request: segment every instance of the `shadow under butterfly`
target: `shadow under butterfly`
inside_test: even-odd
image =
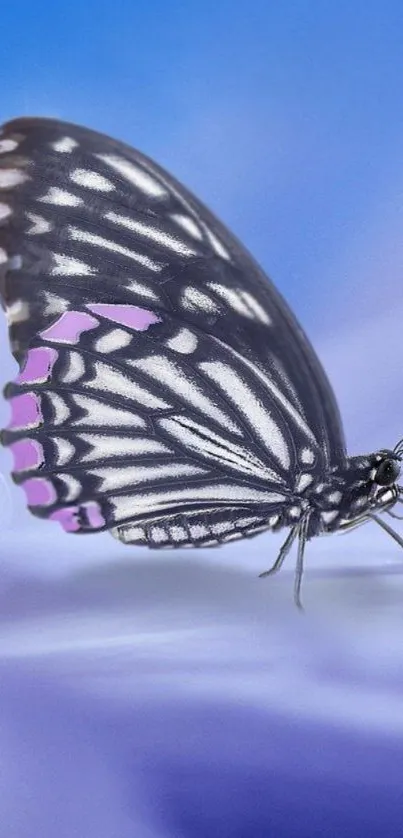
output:
[[[21,370],[4,392],[11,404],[11,419],[1,438],[14,454],[13,480],[24,488],[31,513],[61,523],[67,532],[84,533],[108,530],[124,543],[160,548],[217,546],[270,529],[291,528],[272,568],[261,577],[279,570],[295,539],[299,539],[294,594],[299,606],[305,544],[310,538],[374,520],[403,547],[403,540],[378,514],[401,501],[403,489],[398,483],[403,444],[364,456],[348,457],[337,403],[320,361],[281,295],[243,247],[197,199],[149,158],[116,140],[87,129],[52,119],[23,118],[4,124],[0,137],[0,294],[8,322],[12,350]]]

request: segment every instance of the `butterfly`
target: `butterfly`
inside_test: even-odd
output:
[[[299,606],[305,544],[312,537],[375,520],[403,547],[403,541],[376,512],[390,510],[403,494],[398,482],[403,444],[364,456],[348,457],[337,402],[319,360],[288,305],[248,252],[194,196],[149,158],[121,142],[82,127],[50,119],[21,117],[4,125],[0,137],[0,293],[9,328],[11,348],[21,370],[5,391],[12,414],[1,440],[14,455],[13,480],[24,488],[31,513],[61,524],[68,533],[91,533],[107,530],[125,544],[164,548],[216,546],[268,530],[290,529],[273,567],[261,576],[278,571],[295,539],[298,543],[294,596]]]

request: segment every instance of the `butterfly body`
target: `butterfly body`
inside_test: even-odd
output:
[[[108,530],[123,542],[159,547],[213,546],[287,526],[302,546],[311,537],[358,523],[397,500],[396,473],[378,483],[380,463],[397,461],[401,455],[389,451],[360,458],[348,458],[336,399],[315,352],[281,295],[238,241],[185,188],[144,155],[112,139],[80,127],[46,119],[19,119],[4,126],[0,141],[0,294],[9,324],[11,346],[21,370],[5,391],[11,407],[11,420],[1,439],[14,455],[13,477],[25,490],[32,513],[58,522],[70,533]]]

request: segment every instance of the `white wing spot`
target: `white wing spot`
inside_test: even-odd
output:
[[[231,255],[227,250],[222,243],[214,233],[206,227],[205,228],[206,233],[210,243],[217,255],[226,260],[231,260]]]
[[[134,293],[153,300],[160,300],[159,296],[155,292],[155,291],[148,286],[136,280],[130,280],[126,286],[127,290],[131,291]]]
[[[299,457],[301,462],[307,465],[311,465],[313,464],[315,459],[315,455],[313,451],[306,447],[301,450]]]
[[[205,469],[188,464],[174,463],[165,464],[158,464],[154,466],[144,466],[136,465],[128,467],[123,467],[94,469],[91,473],[103,481],[99,489],[103,492],[126,487],[132,485],[140,485],[155,481],[161,481],[205,474]]]
[[[191,256],[195,255],[196,251],[187,246],[184,242],[148,224],[135,220],[112,211],[105,213],[104,218],[107,220],[124,227],[148,240],[173,251],[183,256]]]
[[[331,503],[336,505],[339,504],[342,498],[342,493],[339,491],[333,491],[326,496],[326,500]]]
[[[17,147],[19,143],[15,140],[9,139],[2,139],[4,140],[0,140],[0,154],[14,151]]]
[[[312,484],[313,480],[313,479],[312,475],[308,474],[301,474],[296,484],[295,490],[299,493],[300,493],[305,490],[308,486]]]
[[[53,149],[54,150],[61,153],[71,153],[79,145],[77,141],[70,137],[66,136],[50,144]]]
[[[233,528],[233,523],[230,521],[222,521],[211,524],[211,530],[214,535],[219,535],[229,531]]]
[[[226,302],[226,304],[238,313],[249,318],[254,319],[254,315],[243,300],[240,292],[236,289],[230,288],[215,282],[206,283],[210,289]]]
[[[81,485],[78,479],[69,474],[58,474],[57,477],[64,485],[67,490],[65,497],[66,502],[70,502],[77,499],[81,492]]]
[[[100,247],[117,254],[125,256],[137,262],[145,267],[157,272],[161,270],[161,265],[150,259],[146,256],[133,251],[115,242],[98,235],[87,232],[71,226],[69,226],[68,231],[70,238],[76,241],[83,242]]]
[[[16,325],[15,324],[26,321],[29,317],[29,307],[27,303],[22,300],[15,300],[11,305],[7,306],[5,312],[8,326]]]
[[[188,540],[188,535],[184,527],[179,525],[172,525],[170,528],[170,533],[171,539],[175,542],[180,542]]]
[[[45,304],[44,309],[44,313],[46,316],[54,314],[62,314],[68,310],[68,304],[65,299],[62,298],[49,292],[45,292],[44,295]]]
[[[190,535],[195,541],[207,536],[210,534],[209,530],[206,525],[198,523],[196,524],[191,524],[189,527]]]
[[[191,286],[187,286],[182,293],[181,301],[184,307],[192,311],[202,310],[211,313],[219,313],[220,308],[212,298],[206,294]]]
[[[115,190],[114,184],[102,175],[94,171],[77,168],[70,175],[70,179],[76,184],[83,187],[97,191],[108,192]]]
[[[166,195],[166,191],[159,182],[142,169],[124,158],[115,155],[103,154],[96,154],[95,156],[111,167],[115,171],[123,177],[127,181],[136,187],[140,191],[146,195],[152,197],[161,197]]]
[[[173,350],[182,354],[189,354],[193,353],[197,346],[198,340],[195,334],[186,328],[182,328],[176,335],[166,341],[166,346]]]
[[[53,437],[53,442],[56,448],[56,466],[63,466],[67,464],[75,455],[75,448],[66,438],[62,437]]]
[[[0,169],[0,189],[7,189],[12,188],[23,183],[27,180],[27,175],[19,169]]]
[[[101,354],[106,354],[123,348],[129,345],[132,339],[132,335],[128,332],[118,328],[110,331],[95,342],[94,349]]]
[[[81,261],[73,257],[71,257],[61,254],[53,253],[53,256],[56,263],[51,272],[51,275],[56,276],[94,276],[97,272],[96,268],[92,267]]]
[[[67,206],[76,207],[84,204],[83,200],[79,197],[65,190],[58,187],[52,187],[49,188],[47,193],[38,199],[39,202],[52,204],[58,206]]]
[[[271,322],[270,318],[263,308],[249,292],[237,288],[233,288],[214,282],[209,282],[207,286],[220,297],[234,310],[238,313],[251,319],[259,320],[267,325]]]
[[[260,522],[261,519],[256,517],[257,516],[246,516],[248,517],[243,517],[236,520],[236,526],[239,528],[243,528],[248,527],[257,522]],[[267,528],[267,523],[265,524],[266,528]]]
[[[330,523],[336,519],[339,513],[338,510],[331,510],[333,511],[322,512],[321,515],[322,520],[327,524]]]
[[[150,528],[150,539],[156,543],[160,543],[168,541],[168,534],[166,530],[162,527],[157,525]]]
[[[98,389],[102,392],[108,391],[115,396],[122,396],[126,399],[136,400],[143,407],[147,407],[153,409],[163,409],[173,407],[168,403],[118,371],[102,362],[97,362],[94,364],[95,372],[93,378],[83,383],[85,387]]]
[[[65,384],[70,384],[75,382],[83,376],[85,372],[85,366],[84,361],[82,357],[78,352],[74,351],[70,351],[68,355],[68,365],[66,371],[62,374],[61,379]]]
[[[62,398],[56,393],[47,391],[47,396],[51,403],[54,414],[53,421],[51,424],[57,425],[61,425],[69,418],[70,412],[68,407]]]
[[[74,420],[72,424],[78,426],[86,426],[100,428],[111,428],[115,431],[116,429],[124,427],[133,428],[145,428],[146,424],[145,420],[137,414],[131,411],[112,407],[104,402],[87,396],[77,394],[73,396],[73,402],[84,412],[84,416]]]
[[[277,372],[281,380],[281,382],[288,394],[292,399],[295,407],[296,407],[300,414],[304,414],[304,410],[302,404],[294,386],[288,376],[283,364],[275,354],[271,350],[267,357],[269,366]]]
[[[52,231],[52,224],[47,220],[41,216],[35,213],[27,212],[26,214],[28,219],[31,221],[32,225],[27,231],[27,235],[34,235],[46,233]]]
[[[6,218],[10,215],[11,215],[11,208],[8,204],[0,203],[0,221]]]
[[[150,454],[172,454],[171,448],[156,440],[145,437],[139,437],[125,436],[119,437],[114,435],[96,434],[90,434],[81,434],[79,438],[84,442],[91,446],[91,450],[82,458],[82,462],[88,462],[95,461],[99,459],[122,457],[139,457],[146,456]]]
[[[171,214],[170,218],[182,228],[186,232],[193,238],[199,241],[201,241],[203,237],[200,229],[191,217],[178,214]]]
[[[266,325],[270,325],[272,321],[268,313],[255,298],[250,292],[246,291],[241,292],[243,299],[252,311],[256,318],[262,322]]]

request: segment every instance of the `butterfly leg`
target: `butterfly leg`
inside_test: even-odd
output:
[[[294,586],[294,601],[297,607],[301,610],[303,610],[301,599],[301,586],[304,567],[304,556],[305,546],[307,539],[307,531],[309,519],[309,515],[306,515],[301,521],[298,527],[298,534],[299,538],[298,545],[298,550],[296,568]]]
[[[259,578],[264,578],[275,573],[279,571],[295,539],[298,534],[300,527],[299,525],[295,525],[290,531],[285,541],[282,546],[276,559],[274,563],[270,569],[266,571],[259,574]]]

